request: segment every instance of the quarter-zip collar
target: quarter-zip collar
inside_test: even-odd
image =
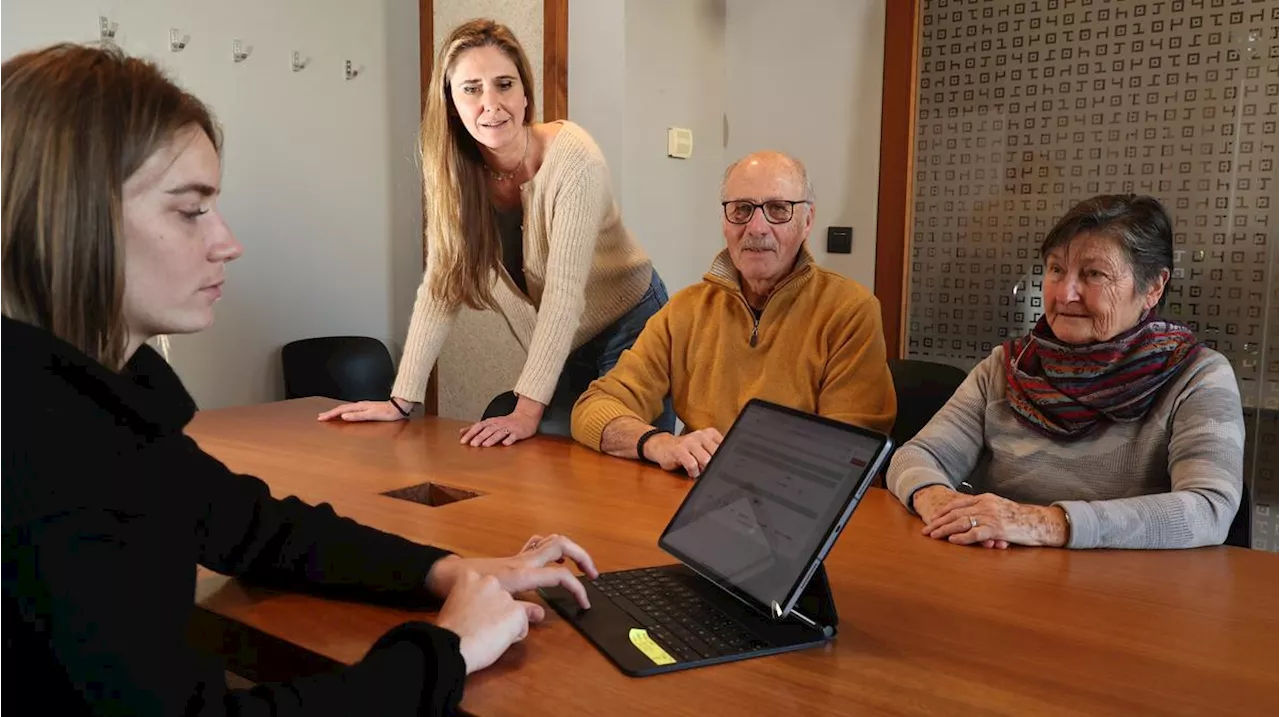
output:
[[[723,249],[715,258],[710,269],[704,276],[704,280],[737,296],[752,321],[752,330],[749,340],[750,346],[754,348],[758,342],[760,324],[772,299],[779,294],[796,290],[811,277],[815,261],[806,243],[802,243],[796,259],[792,271],[778,283],[766,298],[758,316],[749,303],[742,289],[740,274],[734,265],[728,249]]]

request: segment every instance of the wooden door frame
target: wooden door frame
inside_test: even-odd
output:
[[[542,121],[546,122],[568,119],[568,8],[569,0],[544,0],[543,71],[542,83],[543,89]]]
[[[543,78],[542,121],[546,122],[568,118],[568,0],[543,0],[544,9],[543,62]],[[420,57],[420,113],[425,107],[434,59],[434,0],[418,0]],[[437,365],[432,368],[423,404],[426,415],[438,415],[439,390]],[[424,234],[424,269],[426,248]]]
[[[916,125],[916,114],[918,46],[921,0],[891,0],[886,3],[879,181],[876,242],[875,293],[881,305],[887,353],[891,359],[905,356],[907,315],[907,253],[911,238],[914,159],[913,139]]]
[[[419,118],[421,118],[428,98],[431,73],[434,57],[434,0],[418,0],[419,16],[420,92],[420,103]],[[423,399],[424,414],[432,416],[438,415],[438,396],[439,392],[438,381],[437,364],[433,364]],[[424,273],[426,268],[426,240],[425,231],[426,221],[425,194],[421,208],[423,232],[422,239]]]

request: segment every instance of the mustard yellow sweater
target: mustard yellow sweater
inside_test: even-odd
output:
[[[514,391],[545,404],[550,401],[568,354],[578,348],[635,306],[651,284],[652,265],[646,253],[622,224],[619,209],[612,193],[608,169],[602,152],[584,129],[571,122],[563,122],[535,176],[522,186],[524,271],[529,295],[520,294],[501,267],[492,279],[493,294],[516,339],[528,354]],[[458,307],[450,307],[434,298],[427,268],[419,290],[392,395],[422,402],[430,372],[458,313]]]
[[[648,323],[635,344],[607,375],[593,382],[576,403],[572,417],[572,432],[576,440],[599,451],[604,426],[619,417],[630,416],[649,424],[661,414],[663,397],[670,391],[676,412],[690,431],[713,427],[725,433],[749,398],[759,398],[888,433],[896,417],[896,397],[887,365],[879,302],[859,283],[817,266],[804,247],[794,270],[770,295],[757,322],[747,302],[727,250],[721,252],[702,282],[679,292]]]

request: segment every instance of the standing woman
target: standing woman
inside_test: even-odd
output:
[[[477,446],[509,445],[540,432],[568,436],[572,405],[591,381],[606,373],[633,343],[647,321],[667,300],[666,289],[646,254],[622,224],[603,155],[586,130],[568,121],[534,124],[534,90],[529,61],[509,28],[482,18],[461,25],[450,34],[435,63],[422,124],[424,186],[427,214],[427,268],[419,289],[404,353],[390,400],[345,404],[319,415],[319,420],[402,420],[422,401],[431,369],[462,305],[501,312],[528,355],[514,390],[515,404],[511,413],[478,421],[462,431],[462,442]],[[658,425],[672,430],[675,419],[669,404]]]

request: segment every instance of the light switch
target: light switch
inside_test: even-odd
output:
[[[693,146],[692,130],[687,128],[672,127],[668,129],[668,156],[675,158],[686,159],[691,157]]]
[[[827,234],[827,252],[835,254],[850,254],[852,250],[852,227],[842,226],[829,226]]]

